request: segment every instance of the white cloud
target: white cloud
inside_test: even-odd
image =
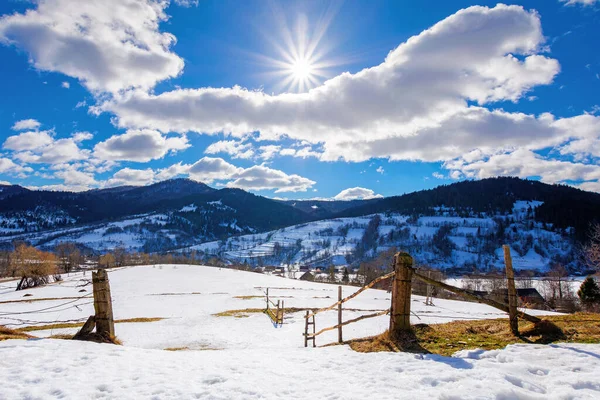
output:
[[[11,160],[7,158],[0,157],[0,173],[5,174],[11,174],[21,176],[25,176],[24,173],[29,172],[33,172],[32,168],[22,166],[15,163]]]
[[[198,6],[198,0],[174,0],[176,4],[180,6],[187,7]]]
[[[190,146],[185,136],[180,136],[167,138],[158,131],[145,129],[146,130],[129,130],[125,134],[113,136],[105,141],[95,145],[94,150],[94,155],[100,159],[109,160],[113,160],[145,162],[155,159],[163,158],[168,153],[186,149]]]
[[[72,136],[73,140],[77,143],[84,141],[93,139],[93,134],[92,134],[89,132],[75,132]]]
[[[66,81],[64,81],[61,83],[61,87],[66,88],[64,89],[69,89],[70,87],[70,83]]]
[[[261,165],[258,165],[239,171],[232,175],[234,180],[227,183],[226,187],[235,187],[247,190],[275,190],[275,193],[288,192],[304,192],[311,188],[316,182],[306,178],[294,174],[290,175],[282,171],[274,169]]]
[[[241,137],[251,132],[259,132],[261,139],[276,140],[284,134],[294,139],[323,144],[322,160],[362,161],[374,157],[389,157],[393,159],[444,159],[459,156],[461,151],[441,152],[435,157],[428,155],[429,150],[418,147],[433,142],[441,127],[452,122],[458,132],[443,134],[447,148],[455,141],[466,147],[485,146],[490,135],[479,136],[488,127],[502,130],[501,134],[513,131],[524,117],[507,113],[492,114],[490,110],[467,106],[467,100],[483,105],[501,101],[517,101],[536,85],[550,84],[560,68],[557,61],[539,54],[544,40],[538,13],[525,11],[522,7],[498,5],[494,8],[472,7],[458,12],[402,44],[388,55],[383,63],[354,74],[343,73],[307,93],[271,95],[238,87],[226,88],[180,89],[156,95],[141,91],[132,91],[110,100],[95,108],[96,112],[106,111],[116,113],[119,126],[136,128],[149,127],[163,131],[217,133],[224,132]],[[530,142],[547,132],[534,131],[524,136]],[[413,141],[419,146],[410,146]]]
[[[84,187],[89,188],[90,186],[94,186],[98,184],[93,175],[94,174],[83,172],[73,168],[55,172],[55,177],[59,178],[64,180],[65,185],[73,187],[73,186]]]
[[[365,188],[359,187],[352,188],[348,188],[343,190],[332,199],[337,200],[345,201],[354,200],[363,200],[377,198],[382,198],[383,196],[379,194],[375,194],[373,190]]]
[[[259,147],[260,153],[260,158],[264,160],[269,160],[271,159],[280,152],[281,147],[276,145],[264,145],[266,146],[261,146]]]
[[[173,35],[159,32],[159,24],[167,19],[164,9],[169,5],[167,0],[89,0],[78,2],[75,7],[72,0],[44,0],[37,3],[37,7],[22,14],[17,13],[0,18],[0,41],[17,46],[29,52],[32,65],[39,70],[59,72],[78,79],[90,90],[96,92],[115,92],[132,87],[148,89],[160,81],[178,75],[183,67],[184,61],[169,49],[176,39]]]
[[[37,120],[33,119],[24,119],[26,120],[21,120],[16,122],[12,127],[11,129],[16,131],[29,130],[37,130],[42,125]]]
[[[565,180],[578,181],[588,181],[600,179],[600,165],[578,163],[547,158],[525,149],[518,149],[512,152],[496,154],[469,162],[460,159],[446,164],[446,168],[470,178],[476,178],[480,179],[497,176],[517,176],[522,178],[533,177],[539,177],[544,183],[557,183]]]
[[[565,5],[575,5],[580,4],[586,6],[590,6],[595,4],[600,0],[559,0],[562,2],[567,4]]]
[[[42,148],[54,142],[53,138],[51,135],[52,131],[30,131],[11,136],[6,139],[3,145],[4,149],[17,151],[34,150]]]
[[[216,180],[231,180],[235,174],[243,170],[227,162],[221,158],[204,157],[189,167],[189,176],[193,179],[209,184]]]
[[[446,177],[442,174],[438,172],[433,172],[432,175],[434,178],[439,179],[446,179]]]
[[[380,166],[376,169],[376,173],[377,172],[381,174],[384,174],[385,171],[383,167],[381,166]]]
[[[154,182],[155,178],[155,173],[151,168],[145,169],[139,169],[123,168],[115,173],[112,178],[111,178],[104,183],[105,186],[110,187],[127,185],[136,186],[141,186],[150,184]]]
[[[205,151],[206,154],[211,154],[224,153],[228,154],[233,158],[249,159],[254,156],[254,152],[250,143],[244,143],[239,141],[231,140],[222,140],[213,143],[209,145]]]

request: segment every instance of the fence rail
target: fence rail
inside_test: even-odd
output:
[[[388,314],[390,313],[390,309],[376,312],[376,313],[360,316],[351,320],[343,321],[342,314],[343,309],[342,305],[378,283],[391,278],[395,275],[395,272],[391,272],[374,280],[349,296],[342,298],[342,286],[338,286],[338,301],[330,306],[311,312],[307,311],[305,317],[305,330],[304,334],[305,338],[305,347],[307,347],[309,339],[313,341],[313,347],[315,347],[316,337],[325,332],[337,329],[338,331],[338,343],[343,343],[343,334],[342,327],[362,320]],[[338,314],[338,322],[336,325],[324,328],[315,333],[315,316],[319,313],[335,309],[337,307]],[[310,324],[312,327],[312,333],[308,333]]]
[[[269,316],[273,323],[275,327],[282,326],[284,318],[284,300],[277,300],[277,303],[273,302],[269,297],[269,288],[266,288],[265,295],[266,302],[266,306],[265,313]],[[273,305],[273,308],[269,307]]]
[[[518,335],[518,329],[517,318],[521,318],[534,323],[540,323],[541,319],[518,310],[516,306],[516,292],[514,284],[514,276],[509,246],[504,246],[506,270],[506,277],[508,284],[509,299],[509,304],[505,304],[476,294],[460,288],[432,279],[428,272],[427,276],[413,267],[413,258],[407,253],[397,253],[394,257],[394,271],[378,278],[346,298],[342,298],[342,286],[338,290],[338,301],[330,306],[312,312],[306,311],[304,336],[306,348],[309,340],[313,340],[313,347],[316,347],[315,341],[316,337],[325,332],[338,329],[338,343],[343,343],[342,332],[342,327],[365,319],[377,317],[383,315],[390,314],[390,333],[395,335],[411,330],[410,315],[414,314],[411,310],[411,303],[412,283],[413,279],[418,279],[429,285],[435,286],[459,295],[468,299],[494,307],[509,314],[509,320],[513,334]],[[393,278],[392,287],[391,305],[390,309],[376,312],[372,314],[365,315],[343,322],[342,317],[342,304],[354,298],[383,280]],[[338,323],[333,326],[327,327],[315,332],[315,315],[322,312],[332,310],[338,307]],[[431,301],[431,291],[429,287],[426,305],[433,305]],[[308,333],[310,325],[312,325],[312,333]]]

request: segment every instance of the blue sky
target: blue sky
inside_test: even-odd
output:
[[[100,0],[74,4],[72,0],[8,1],[0,3],[0,143],[0,181],[55,190],[82,190],[126,184],[141,185],[183,175],[219,187],[239,187],[268,197],[345,199],[395,195],[457,181],[502,175],[519,176],[600,191],[600,56],[597,43],[600,36],[600,0],[522,1],[506,6],[494,2],[442,1],[280,1]]]

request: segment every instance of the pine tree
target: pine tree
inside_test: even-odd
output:
[[[600,289],[594,278],[592,276],[588,276],[584,281],[580,287],[578,291],[578,295],[583,305],[587,307],[600,303]]]

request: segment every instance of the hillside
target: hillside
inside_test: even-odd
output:
[[[362,260],[374,258],[377,254],[392,248],[408,251],[420,265],[446,269],[452,274],[487,271],[504,268],[502,244],[511,244],[515,268],[546,272],[554,262],[564,265],[573,272],[579,272],[583,267],[579,258],[579,247],[571,231],[557,228],[548,223],[535,221],[535,213],[544,204],[537,201],[515,201],[509,213],[485,213],[438,207],[418,216],[390,212],[358,217],[337,218],[302,224],[260,234],[236,236],[222,241],[213,241],[181,250],[185,252],[195,250],[210,256],[215,256],[236,263],[247,263],[254,266],[273,265],[282,265],[293,268],[300,266],[322,267],[351,264],[355,266]]]
[[[338,264],[365,259],[391,246],[402,246],[417,254],[420,262],[443,267],[457,265],[472,268],[473,263],[488,268],[496,264],[496,251],[503,241],[514,245],[515,251],[536,269],[543,269],[553,262],[565,264],[577,270],[577,248],[587,240],[590,224],[600,219],[600,195],[568,187],[512,178],[494,178],[477,181],[466,181],[408,194],[380,199],[345,201],[306,200],[288,201],[273,200],[237,189],[214,189],[201,183],[185,179],[175,179],[144,187],[129,186],[78,193],[34,191],[16,186],[2,186],[0,193],[0,247],[9,248],[14,241],[22,240],[50,249],[61,242],[76,242],[81,248],[97,253],[122,247],[130,251],[156,252],[201,250],[205,256],[219,255],[236,262],[259,261],[278,264],[303,263],[318,265],[327,262]],[[377,213],[384,221],[373,243],[356,252],[368,222]],[[302,235],[279,235],[283,228],[299,232],[304,224],[309,224]],[[529,204],[527,212],[515,212],[514,207],[519,201]],[[275,248],[284,252],[267,260],[274,252],[259,246]],[[442,224],[442,234],[434,236]]]

